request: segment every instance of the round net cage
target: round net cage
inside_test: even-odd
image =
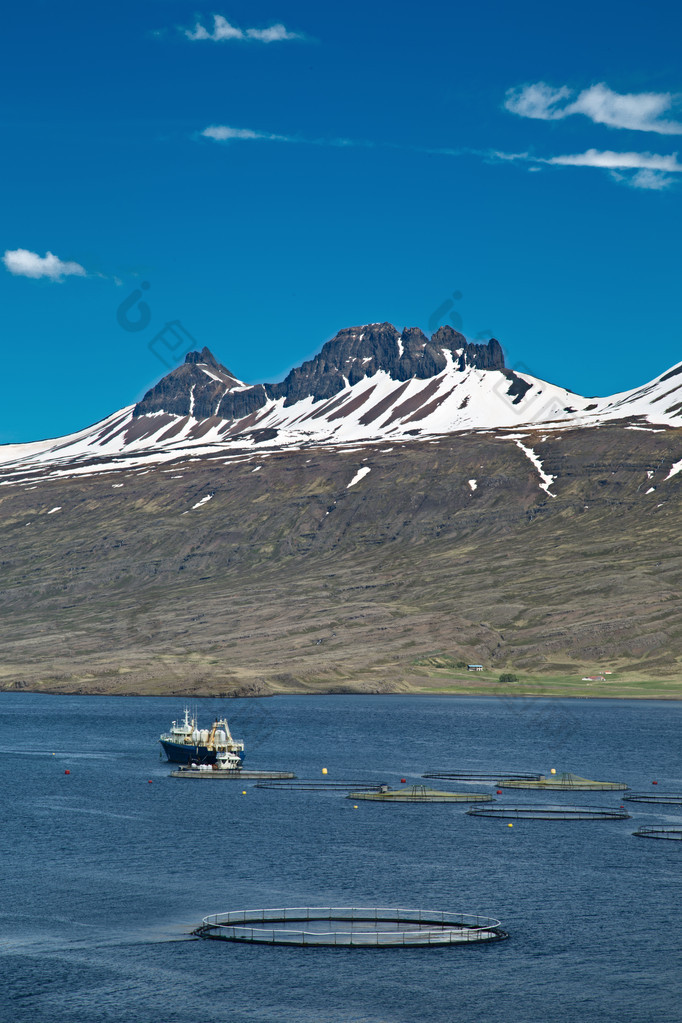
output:
[[[207,916],[194,933],[201,938],[245,943],[323,947],[350,947],[365,948],[430,947],[496,942],[508,938],[497,919],[478,915],[392,908],[324,907],[300,907],[296,908],[235,911]]]
[[[521,806],[473,806],[466,813],[471,816],[518,820],[621,820],[628,819],[631,815],[622,809],[592,806],[570,806],[533,804]]]
[[[650,792],[630,792],[622,798],[629,801],[653,804],[682,805],[682,793]]]
[[[543,776],[538,773],[506,772],[482,772],[467,770],[448,770],[446,771],[430,771],[423,774],[422,778],[448,780],[463,782],[471,782],[495,784],[504,779],[523,781],[539,781]]]
[[[632,833],[636,837],[665,840],[682,841],[682,828],[669,828],[649,826],[643,827]]]
[[[434,790],[421,785],[415,785],[398,789],[390,789],[386,786],[382,786],[379,791],[368,792],[358,790],[350,793],[347,798],[351,799],[398,803],[464,802],[468,803],[481,802],[490,802],[493,798],[490,794],[477,792],[454,792]]]
[[[590,780],[571,773],[562,773],[548,777],[543,776],[535,780],[526,780],[512,779],[500,780],[500,786],[504,788],[527,789],[554,791],[624,791],[628,789],[627,784],[619,782],[610,782]]]
[[[378,791],[383,787],[387,787],[384,783],[373,780],[299,779],[293,781],[261,781],[256,784],[256,788],[279,790],[304,791],[340,791],[347,792],[352,789],[359,791]]]

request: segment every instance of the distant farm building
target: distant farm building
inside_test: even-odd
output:
[[[597,675],[593,676],[583,676],[582,681],[598,682],[602,682],[606,680],[604,675]]]
[[[470,671],[483,671],[483,666],[479,664],[470,664],[468,665],[467,666],[467,670]]]

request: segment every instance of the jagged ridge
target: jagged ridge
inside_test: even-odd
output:
[[[390,322],[343,329],[332,339],[324,344],[319,354],[291,371],[282,382],[246,386],[216,360],[208,349],[189,353],[184,364],[171,372],[149,391],[135,407],[133,417],[160,412],[203,419],[215,416],[230,420],[243,418],[260,409],[270,400],[284,399],[284,408],[310,397],[316,402],[331,398],[342,390],[382,371],[398,382],[431,378],[446,370],[448,363],[447,352],[451,355],[453,364],[463,373],[468,365],[478,369],[505,370],[504,354],[498,341],[493,338],[486,344],[473,344],[450,326],[441,326],[430,339],[418,328],[407,328],[400,334]]]

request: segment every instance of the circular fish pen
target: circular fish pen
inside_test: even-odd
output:
[[[295,946],[379,948],[412,947],[430,947],[494,942],[506,939],[509,935],[494,918],[469,914],[452,914],[421,910],[345,907],[304,907],[296,908],[235,911],[207,916],[194,933],[201,938],[246,943]]]
[[[359,791],[351,792],[347,798],[351,799],[390,802],[430,802],[490,802],[494,798],[486,793],[461,793],[433,790],[421,785],[415,785],[407,788],[391,790],[384,786],[377,792]]]
[[[471,771],[430,771],[423,774],[423,778],[431,779],[450,780],[461,782],[496,783],[503,779],[525,781],[537,781],[544,777],[540,774],[529,774],[517,772],[512,773],[500,772],[495,773]]]
[[[383,783],[375,781],[349,780],[329,780],[307,779],[298,779],[294,781],[262,781],[256,784],[255,788],[298,791],[340,791],[347,792],[351,789],[370,791],[378,791],[383,787]]]
[[[662,828],[650,826],[643,827],[632,833],[632,836],[653,839],[682,841],[682,828]]]
[[[629,819],[631,815],[624,810],[602,807],[545,805],[540,804],[511,807],[499,806],[491,806],[473,807],[467,811],[468,815],[474,816],[518,820],[620,820]]]
[[[670,805],[682,805],[682,793],[671,793],[659,792],[655,793],[645,792],[641,793],[637,792],[631,792],[623,797],[624,800],[651,804]]]
[[[587,779],[571,773],[563,773],[549,778],[542,776],[534,781],[510,779],[500,781],[500,787],[507,788],[558,791],[624,791],[628,789],[627,784],[618,782],[604,782]]]
[[[196,766],[184,766],[170,772],[170,776],[174,778],[198,778],[205,779],[209,778],[238,781],[262,779],[288,779],[297,777],[291,772],[252,770],[240,768],[236,769],[228,769],[220,768],[215,765],[198,765]]]

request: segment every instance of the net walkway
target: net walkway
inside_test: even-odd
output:
[[[659,792],[655,793],[647,792],[641,793],[635,792],[631,792],[623,797],[624,800],[652,804],[682,805],[682,793],[671,793]]]
[[[422,778],[433,779],[450,780],[464,782],[496,783],[503,779],[523,781],[538,781],[543,777],[540,773],[532,774],[517,772],[482,772],[467,770],[449,770],[447,771],[430,771],[423,774]]]
[[[470,914],[450,914],[438,912],[392,908],[332,907],[299,907],[295,908],[235,911],[207,916],[194,933],[202,938],[236,942],[277,945],[378,948],[399,947],[429,947],[493,942],[506,939],[509,935],[494,918]]]
[[[466,812],[472,816],[521,820],[620,820],[627,819],[631,816],[623,809],[587,806],[564,806],[538,804],[512,807],[502,806],[489,806],[473,807]]]
[[[376,792],[364,792],[359,790],[350,793],[347,798],[352,799],[400,803],[409,802],[431,803],[438,802],[491,802],[493,797],[486,793],[462,793],[433,790],[421,785],[415,785],[405,788],[391,790],[386,788]]]
[[[256,788],[299,791],[342,791],[347,792],[351,789],[373,791],[377,791],[386,785],[375,780],[341,780],[297,779],[293,781],[261,781],[256,784]]]
[[[624,791],[628,789],[627,784],[619,782],[606,782],[587,779],[571,773],[564,773],[547,778],[543,776],[539,779],[534,781],[510,779],[500,781],[501,788],[530,789],[552,791]]]
[[[682,828],[660,828],[646,826],[648,827],[641,827],[632,834],[637,837],[653,839],[682,841]]]

